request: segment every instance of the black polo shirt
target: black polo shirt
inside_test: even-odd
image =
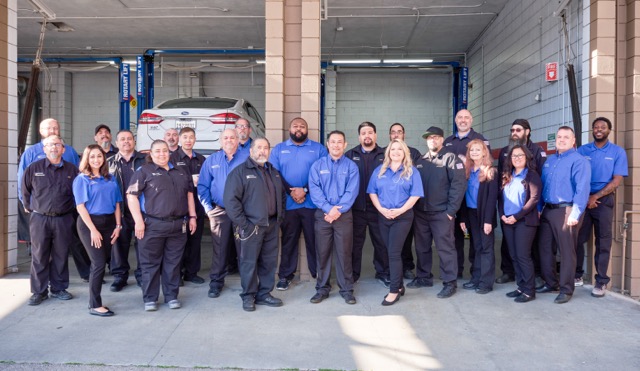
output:
[[[176,168],[184,170],[189,174],[189,177],[192,181],[192,175],[199,175],[203,164],[206,159],[204,156],[192,150],[193,156],[188,156],[180,146],[178,149],[170,155],[170,161]],[[197,190],[194,189],[194,196],[197,215],[204,215],[205,211],[203,206],[197,199]]]
[[[482,140],[486,144],[491,152],[489,141],[485,139],[483,135],[471,129],[465,137],[461,138],[454,134],[445,139],[443,146],[445,147],[447,151],[452,152],[459,156],[466,156],[467,150],[467,146],[471,140],[478,139]]]
[[[62,160],[61,164],[57,165],[53,164],[46,158],[37,161],[28,166],[24,174],[22,181],[22,188],[23,204],[26,209],[35,211],[39,213],[47,213],[64,214],[70,212],[74,209],[75,205],[72,186],[73,181],[79,172],[78,168],[71,163]]]

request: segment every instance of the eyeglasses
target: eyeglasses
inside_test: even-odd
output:
[[[526,156],[524,155],[526,154],[515,154],[510,156],[512,157],[510,158],[515,159],[520,159]]]
[[[517,128],[513,128],[509,131],[511,131],[511,133],[517,132],[521,132],[525,129]]]
[[[46,145],[47,147],[52,148],[56,147],[58,148],[62,148],[63,146],[63,144],[59,143],[50,143]]]
[[[235,125],[235,128],[238,129],[246,129],[250,127],[247,125]]]

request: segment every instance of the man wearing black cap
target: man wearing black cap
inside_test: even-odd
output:
[[[508,145],[501,149],[498,159],[498,173],[501,178],[507,160],[509,151],[515,144],[525,145],[533,156],[535,170],[540,175],[546,156],[546,152],[538,145],[530,140],[531,134],[531,127],[529,123],[526,119],[516,119],[512,124],[510,137]],[[515,272],[512,259],[509,252],[505,239],[503,237],[501,248],[501,271],[504,273],[494,281],[497,283],[502,284],[515,281]],[[540,272],[539,259],[537,249],[533,249],[533,258],[535,269],[538,277]],[[538,246],[535,241],[533,246]]]
[[[102,148],[105,153],[105,158],[107,159],[119,152],[117,148],[111,144],[112,137],[110,127],[105,124],[101,124],[96,127],[95,132],[94,139],[97,144]]]
[[[448,298],[456,292],[457,285],[458,263],[454,234],[455,216],[462,202],[467,187],[464,166],[457,155],[443,148],[444,134],[442,129],[432,126],[423,134],[428,150],[425,155],[418,160],[415,165],[420,174],[423,184],[425,197],[418,200],[414,208],[414,230],[417,261],[416,278],[406,286],[410,288],[432,287],[433,283],[431,246],[434,241],[440,262],[440,277],[443,282],[443,289],[437,294],[438,298]]]

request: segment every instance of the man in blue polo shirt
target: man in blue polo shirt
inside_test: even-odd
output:
[[[328,152],[322,144],[308,139],[308,125],[304,119],[297,117],[290,122],[290,139],[275,146],[270,156],[269,161],[281,174],[287,196],[284,220],[281,225],[281,249],[280,264],[278,272],[279,280],[276,286],[277,290],[287,290],[293,278],[297,268],[299,251],[298,242],[301,232],[304,232],[308,267],[312,277],[316,279],[316,258],[314,224],[314,216],[316,207],[308,196],[308,185],[309,171],[313,163],[320,158],[326,156]]]
[[[546,284],[535,291],[541,293],[560,292],[554,302],[560,304],[568,302],[572,297],[574,289],[574,278],[576,263],[576,244],[580,227],[589,196],[589,184],[591,177],[591,169],[588,161],[574,149],[575,141],[575,135],[573,129],[567,126],[561,126],[556,133],[556,145],[557,153],[549,157],[543,166],[541,175],[543,187],[542,196],[538,207],[541,212],[541,222],[539,234],[539,245],[542,277]],[[556,270],[556,254],[552,247],[555,243],[559,251],[561,263],[559,280]]]
[[[581,286],[584,270],[582,265],[585,253],[584,244],[589,240],[592,229],[595,235],[595,241],[594,264],[596,269],[595,281],[591,295],[595,297],[603,297],[610,279],[607,275],[612,241],[612,232],[613,210],[615,203],[614,193],[624,177],[628,176],[628,168],[627,157],[624,149],[608,141],[608,137],[612,129],[612,124],[610,120],[604,117],[598,117],[592,123],[592,127],[594,142],[581,146],[577,151],[591,163],[591,174],[590,193],[584,218],[578,237],[577,252],[577,266],[575,278],[575,286]]]
[[[227,258],[231,250],[237,250],[236,243],[234,239],[232,223],[226,212],[223,198],[225,183],[230,172],[237,166],[246,161],[249,156],[248,152],[238,150],[238,137],[236,131],[232,129],[225,129],[220,136],[222,149],[207,158],[201,168],[197,188],[198,198],[209,218],[212,239],[213,251],[210,273],[210,287],[208,295],[211,299],[219,297],[224,285],[224,279],[227,274]]]

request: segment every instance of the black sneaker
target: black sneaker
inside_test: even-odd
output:
[[[416,276],[413,271],[414,270],[409,269],[405,269],[403,273],[403,277],[404,279],[413,280],[417,277]]]
[[[292,281],[286,278],[281,278],[277,284],[276,287],[277,290],[284,291],[288,290],[289,286],[290,287],[291,282]]]
[[[184,281],[187,281],[196,284],[201,284],[205,282],[205,280],[201,277],[197,275],[193,275],[195,276],[188,277],[184,277]]]
[[[386,277],[378,275],[376,276],[376,280],[382,284],[385,288],[390,288],[390,279]]]
[[[28,305],[33,306],[41,304],[44,300],[48,299],[48,294],[45,290],[45,292],[41,294],[33,294],[30,298],[28,302]]]
[[[347,294],[343,294],[342,296],[345,301],[345,303],[351,305],[356,304],[356,299],[353,294],[349,293],[345,293]]]
[[[434,286],[432,280],[425,278],[416,278],[405,286],[412,289],[426,287],[430,287]]]
[[[325,299],[327,299],[329,295],[328,294],[324,294],[317,292],[310,300],[310,302],[315,304],[320,303]]]
[[[452,296],[456,293],[457,289],[455,285],[449,284],[445,284],[441,291],[437,294],[438,299],[439,298],[448,298]]]
[[[208,292],[208,297],[211,298],[217,298],[219,297],[221,293],[221,289],[217,287],[211,287]]]
[[[69,300],[73,298],[72,294],[65,290],[60,290],[62,291],[53,291],[51,292],[51,296],[60,300]]]

